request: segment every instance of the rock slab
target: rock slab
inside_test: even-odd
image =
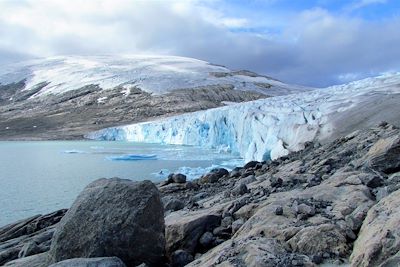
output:
[[[115,257],[103,257],[101,258],[77,258],[65,260],[51,265],[48,267],[126,267],[126,266],[119,258]]]
[[[400,189],[380,201],[369,210],[363,223],[359,234],[354,246],[353,252],[351,256],[351,262],[352,266],[364,266],[368,267],[377,266],[400,266],[400,259],[399,255],[394,255],[399,253],[400,249]]]

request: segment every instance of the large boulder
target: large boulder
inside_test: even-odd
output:
[[[370,149],[366,155],[361,159],[361,163],[367,164],[367,166],[371,167],[377,170],[387,173],[392,173],[396,172],[400,170],[400,135],[393,135],[383,139],[378,140]]]
[[[58,225],[54,235],[49,253],[50,262],[53,263],[72,258],[119,257],[127,266],[135,266],[144,262],[151,266],[159,266],[163,259],[165,245],[164,228],[164,211],[156,185],[149,181],[137,182],[116,178],[111,179],[99,179],[88,185],[80,194]]]
[[[220,215],[216,213],[207,211],[201,211],[199,212],[194,212],[186,214],[185,213],[175,212],[166,217],[166,249],[168,254],[171,254],[173,251],[181,249],[185,250],[191,254],[195,252],[199,240],[202,235],[206,232],[211,230],[217,226],[220,222]]]
[[[126,266],[119,258],[115,257],[102,257],[100,258],[77,258],[65,260],[51,265],[48,267],[126,267]]]
[[[400,262],[398,253],[400,249],[400,189],[381,200],[369,210],[363,223],[357,239],[355,243],[351,259],[352,266],[364,266],[366,267],[379,266],[383,263],[383,266],[399,266]],[[397,262],[397,264],[390,265],[389,262]]]

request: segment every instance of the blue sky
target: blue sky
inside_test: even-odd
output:
[[[400,0],[394,0],[201,0],[18,0],[0,0],[0,64],[32,58],[71,54],[76,55],[117,54],[162,54],[192,57],[227,66],[233,69],[246,69],[271,76],[287,82],[320,87],[347,82],[387,72],[400,71]]]

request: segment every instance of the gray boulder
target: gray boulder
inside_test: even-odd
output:
[[[180,173],[176,173],[178,174],[175,174],[172,176],[173,182],[178,183],[185,183],[187,178],[186,175]]]
[[[65,260],[51,265],[48,267],[126,267],[126,266],[119,258],[115,257],[100,257],[98,258],[77,258]]]
[[[176,198],[167,196],[169,197],[164,197],[162,200],[164,207],[165,211],[175,211],[183,209],[185,205],[182,201]]]
[[[177,211],[179,212],[172,213],[166,217],[166,248],[168,255],[171,255],[174,251],[179,250],[184,250],[192,254],[194,253],[198,245],[198,242],[200,238],[205,232],[210,231],[219,224],[221,219],[219,214],[203,211],[188,213],[184,213],[181,211]]]
[[[80,194],[56,228],[49,253],[50,263],[58,262],[66,259],[75,258],[109,257],[116,256],[129,266],[135,266],[144,262],[151,266],[158,266],[163,260],[165,244],[164,229],[164,211],[157,188],[149,181],[137,182],[116,178],[110,179],[99,179],[88,185]]]
[[[182,267],[186,265],[194,260],[193,256],[191,254],[184,250],[176,250],[171,256],[171,266],[174,267]]]
[[[370,149],[360,162],[362,163],[366,163],[368,166],[380,171],[387,173],[392,173],[397,172],[400,168],[400,135],[393,135],[387,138],[378,140]]]

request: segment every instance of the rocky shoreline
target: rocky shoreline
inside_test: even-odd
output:
[[[360,130],[327,144],[308,143],[304,150],[267,162],[249,162],[243,167],[232,170],[216,169],[196,180],[188,181],[183,174],[173,174],[165,182],[155,185],[149,181],[137,182],[115,178],[97,180],[86,187],[69,210],[62,210],[43,216],[36,216],[0,228],[0,265],[11,266],[234,266],[400,266],[400,128],[382,122],[379,126],[366,130]]]

